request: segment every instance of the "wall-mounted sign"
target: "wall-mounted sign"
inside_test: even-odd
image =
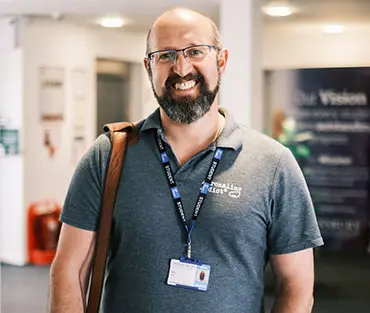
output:
[[[0,129],[0,154],[9,155],[15,155],[19,154],[19,130],[15,129]]]
[[[41,67],[40,70],[40,117],[42,122],[46,122],[51,123],[60,122],[64,120],[65,94],[65,87],[64,70],[60,68],[45,67]]]
[[[338,251],[365,252],[369,244],[370,184],[370,68],[322,68],[271,72],[268,77],[269,85],[268,99],[270,99],[270,120],[274,126],[273,136],[292,150],[296,157],[305,175],[314,203],[320,227],[325,243],[324,250]]]

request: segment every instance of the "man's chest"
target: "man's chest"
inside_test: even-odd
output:
[[[264,233],[266,231],[268,203],[268,188],[253,177],[258,174],[258,170],[240,171],[236,164],[233,168],[226,162],[221,162],[214,175],[206,196],[200,208],[193,234],[194,239],[199,241],[214,240],[227,243],[238,242],[247,240],[254,241],[256,232]],[[155,238],[166,238],[166,240],[183,243],[185,231],[180,214],[172,196],[166,174],[157,157],[154,155],[145,162],[132,161],[124,170],[117,197],[114,215],[115,227],[116,231],[125,238],[133,238],[139,233],[142,242],[150,242]],[[212,157],[202,161],[174,171],[174,178],[180,194],[187,221],[191,219],[198,202],[201,185],[207,175]]]

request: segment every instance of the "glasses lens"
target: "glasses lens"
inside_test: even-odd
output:
[[[192,60],[201,60],[205,58],[208,55],[209,51],[209,47],[207,46],[199,46],[195,47],[191,47],[185,50],[186,57]]]
[[[174,51],[162,51],[153,54],[153,59],[155,63],[160,64],[166,64],[171,63],[176,60],[176,52]]]

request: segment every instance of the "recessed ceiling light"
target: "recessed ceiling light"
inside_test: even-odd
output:
[[[101,26],[111,28],[117,28],[122,27],[125,23],[125,22],[122,18],[118,17],[105,17],[101,19],[99,23],[100,23]]]
[[[275,4],[273,3],[262,7],[262,11],[266,14],[270,16],[277,17],[283,17],[291,15],[294,11],[294,7],[290,6],[292,5],[284,4]]]
[[[342,33],[343,31],[343,27],[340,25],[328,25],[323,28],[325,29],[323,29],[325,33],[330,34],[335,34]]]

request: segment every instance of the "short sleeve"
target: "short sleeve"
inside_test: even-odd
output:
[[[284,149],[274,176],[271,190],[270,209],[270,222],[268,236],[269,249],[271,254],[282,254],[294,252],[323,245],[323,241],[320,232],[310,194],[302,172],[297,162],[289,149],[285,148]]]
[[[100,210],[102,198],[105,171],[109,157],[110,149],[110,141],[107,135],[100,135],[94,143],[82,158],[78,164],[71,180],[63,207],[60,219],[62,222],[78,228],[93,231],[97,229],[100,214]]]

